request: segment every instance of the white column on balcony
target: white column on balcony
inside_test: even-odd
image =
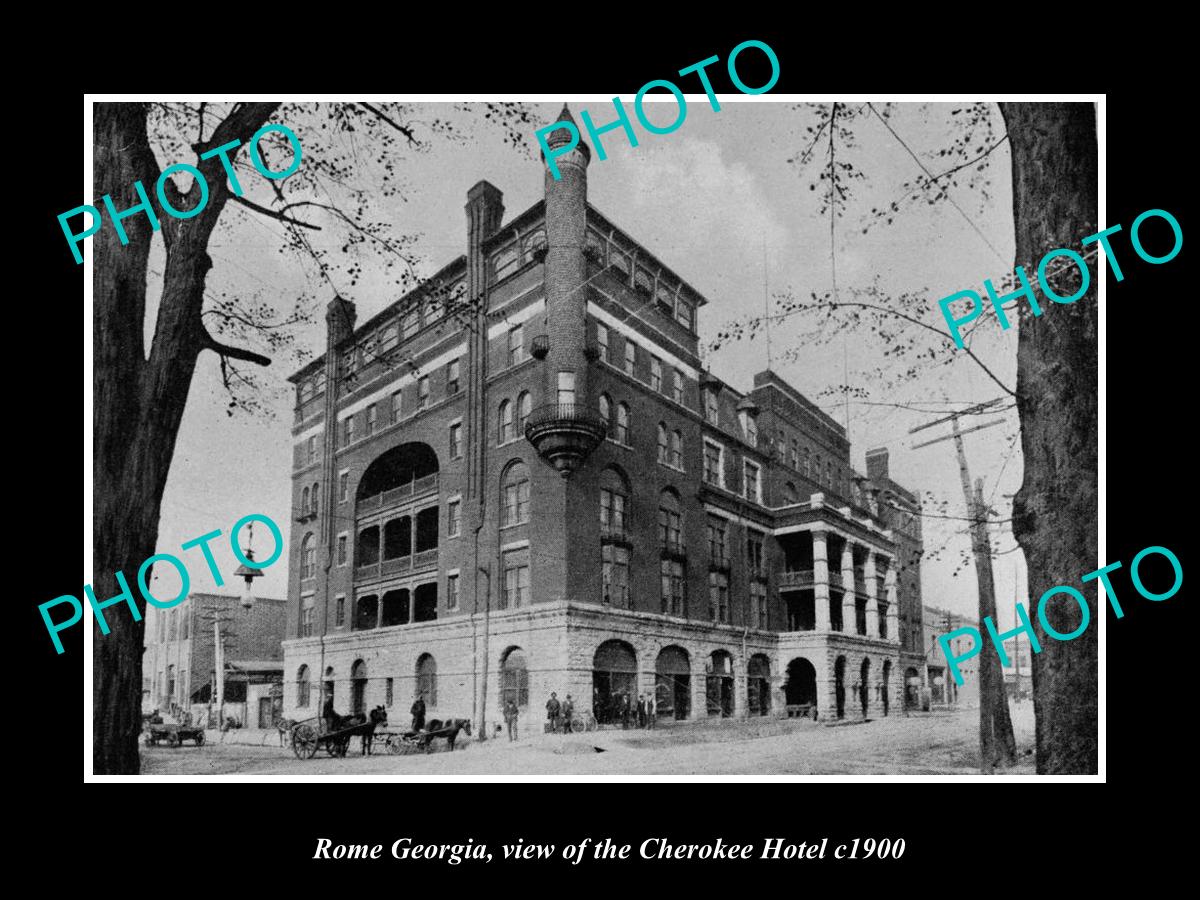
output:
[[[874,639],[879,639],[879,623],[877,595],[878,591],[878,577],[875,562],[876,552],[869,551],[864,566],[864,582],[863,590],[867,597],[866,611],[867,623],[867,636]]]
[[[896,573],[894,567],[889,565],[885,578],[886,599],[888,604],[887,612],[888,630],[888,640],[896,644],[900,644],[898,597],[896,581]]]
[[[842,578],[844,591],[842,603],[843,615],[843,631],[848,634],[857,634],[856,613],[856,588],[854,568],[852,543],[846,539],[841,561]]]
[[[829,632],[831,625],[829,579],[829,572],[827,554],[827,534],[823,531],[812,531],[814,571],[813,582],[815,614],[815,626],[818,631]]]

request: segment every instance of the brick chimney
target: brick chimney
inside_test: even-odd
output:
[[[866,473],[868,478],[879,486],[885,481],[889,480],[888,452],[887,448],[877,448],[866,451]]]

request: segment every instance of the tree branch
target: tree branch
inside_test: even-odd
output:
[[[381,111],[369,104],[360,102],[358,105],[362,107],[376,116],[386,123],[390,125],[406,137],[410,144],[414,146],[420,144],[412,130],[394,121]]]
[[[230,199],[237,203],[266,216],[287,223],[315,230],[322,230],[321,227],[292,218],[251,201],[244,196],[239,196],[231,194]]]
[[[221,355],[223,368],[226,358],[238,359],[264,366],[270,366],[271,359],[255,352],[230,346],[218,341],[205,331],[201,341],[202,349],[209,349]]]

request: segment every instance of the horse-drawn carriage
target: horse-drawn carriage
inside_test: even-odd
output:
[[[343,717],[334,713],[329,716],[312,718],[289,724],[293,753],[300,759],[312,759],[323,745],[330,757],[346,757],[351,738],[357,736],[362,739],[363,753],[368,753],[376,730],[380,725],[387,726],[387,716],[383,706],[372,709],[369,716],[359,714]]]
[[[171,747],[179,747],[184,740],[193,740],[196,746],[202,746],[205,739],[204,728],[200,726],[187,726],[178,724],[157,722],[145,722],[143,729],[143,735],[144,743],[148,746],[156,746],[161,740]]]
[[[470,719],[450,719],[445,721],[434,719],[428,722],[426,728],[401,732],[380,732],[375,735],[376,739],[383,740],[389,753],[394,754],[403,754],[416,752],[433,753],[433,742],[437,739],[446,739],[448,750],[452,752],[460,732],[465,731],[467,735],[472,735]]]

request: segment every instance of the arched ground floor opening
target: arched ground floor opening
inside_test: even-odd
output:
[[[816,669],[810,661],[802,657],[797,657],[790,661],[787,668],[787,676],[784,688],[785,699],[789,714],[814,713],[818,708]]]
[[[677,646],[667,646],[659,654],[656,661],[656,692],[655,697],[656,713],[659,719],[687,719],[690,713],[690,661],[686,650]]]
[[[706,674],[706,714],[711,717],[731,717],[734,712],[734,682],[732,657],[727,651],[717,650],[711,654]]]
[[[636,686],[637,670],[635,650],[627,643],[619,640],[610,640],[600,644],[595,653],[593,663],[593,713],[601,724],[621,723],[629,714],[636,715],[637,691]]]
[[[771,705],[770,684],[770,662],[768,657],[763,654],[756,654],[750,658],[747,668],[747,711],[749,716],[765,716],[769,714]]]

